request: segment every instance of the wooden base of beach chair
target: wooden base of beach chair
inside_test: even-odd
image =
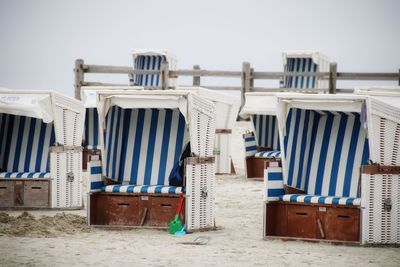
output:
[[[90,213],[89,224],[95,226],[121,226],[163,228],[168,228],[169,222],[173,219],[178,208],[180,195],[143,194],[121,193],[91,193],[89,196]],[[181,214],[181,219],[184,223],[184,208]]]
[[[359,242],[360,238],[360,211],[359,207],[353,206],[343,206],[319,204],[280,202],[270,202],[265,205],[265,237],[298,238],[303,239],[328,240],[333,242],[338,241],[348,241]]]
[[[247,156],[246,161],[247,179],[253,179],[263,181],[264,177],[264,168],[267,167],[281,167],[281,159],[279,158],[270,158],[272,159],[267,158],[262,158],[248,157]]]
[[[0,208],[50,208],[50,180],[46,179],[37,180],[29,179],[17,179],[19,180],[2,179],[0,182]]]

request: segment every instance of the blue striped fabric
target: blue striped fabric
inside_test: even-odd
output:
[[[272,115],[252,115],[252,121],[254,126],[256,139],[257,141],[257,146],[266,147],[272,150],[280,150],[279,136],[278,131],[278,125],[276,116]]]
[[[279,151],[260,151],[262,152],[257,152],[254,156],[254,157],[259,158],[280,158],[281,156],[281,152]]]
[[[106,116],[106,127],[104,135],[105,145],[104,155],[106,164],[105,168],[106,172],[106,176],[117,181],[122,184],[141,185],[169,185],[168,177],[175,163],[179,161],[180,156],[188,139],[188,130],[183,116],[178,109],[123,109],[116,106],[111,107]]]
[[[289,194],[285,195],[280,195],[279,200],[287,202],[309,203],[322,204],[342,205],[351,206],[360,206],[361,200],[360,198],[348,197],[344,197],[322,196],[308,195],[296,194]]]
[[[166,61],[166,57],[161,55],[140,55],[135,58],[134,67],[135,70],[161,70],[161,62]],[[134,76],[130,82],[131,85],[138,86],[159,86],[161,82],[161,76],[159,73],[158,75],[154,74],[148,75],[139,74]]]
[[[89,175],[90,179],[91,186],[90,187],[91,191],[99,191],[103,186],[102,172],[101,161],[100,159],[95,159],[97,160],[90,160],[88,164]]]
[[[311,195],[318,195],[344,197],[359,197],[360,167],[362,164],[366,163],[369,157],[369,149],[365,131],[361,126],[359,113],[318,111],[314,110],[291,109],[288,115],[286,123],[286,135],[284,139],[284,144],[285,158],[287,169],[287,183],[288,185],[302,190]]]
[[[49,173],[49,164],[50,146],[55,144],[55,135],[53,123],[46,124],[40,119],[22,116],[18,116],[9,114],[0,114],[0,169],[6,173],[27,173],[26,176],[29,173]],[[3,174],[7,177],[11,175],[11,174]],[[12,174],[20,176],[23,174]]]
[[[250,157],[254,156],[257,152],[257,146],[255,137],[253,133],[247,133],[243,135],[245,151],[246,157]]]
[[[48,172],[1,172],[0,174],[0,178],[50,178],[50,173]]]
[[[185,188],[183,187],[170,186],[158,185],[153,186],[145,185],[107,185],[109,186],[102,187],[101,190],[102,192],[117,193],[138,193],[159,194],[181,194],[185,193]]]
[[[283,180],[282,168],[280,167],[270,167],[264,170],[265,195],[265,196],[264,200],[269,201],[274,201],[279,200],[280,196],[285,194]]]
[[[98,150],[100,149],[99,138],[98,117],[98,115],[97,108],[86,108],[85,123],[84,142],[83,146],[85,149]]]
[[[312,58],[287,58],[287,62],[284,68],[286,72],[317,72],[318,68],[317,64],[313,62]],[[316,76],[306,76],[294,75],[285,77],[284,82],[284,87],[289,88],[317,88],[317,80]]]

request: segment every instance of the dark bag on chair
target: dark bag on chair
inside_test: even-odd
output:
[[[179,161],[174,164],[173,168],[170,173],[169,178],[169,185],[172,186],[183,186],[184,168],[184,160],[188,157],[190,157],[191,151],[190,146],[190,142],[188,142],[185,147],[184,151],[183,151],[179,160]]]

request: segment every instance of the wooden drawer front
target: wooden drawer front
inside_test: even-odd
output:
[[[179,197],[152,197],[151,208],[147,219],[145,225],[157,227],[168,227],[170,221],[174,219],[176,211],[177,211],[179,203]],[[184,214],[183,210],[180,214]]]
[[[312,207],[297,205],[289,205],[287,211],[288,216],[287,223],[287,236],[291,237],[312,238],[317,238],[317,232],[316,213],[317,209],[316,207]]]
[[[14,182],[12,181],[0,181],[0,207],[10,207],[14,206]]]
[[[49,205],[49,181],[25,181],[24,184],[24,194],[23,192],[24,206],[27,207],[48,207]]]
[[[323,224],[324,231],[326,236],[325,238],[328,240],[334,240],[355,241],[359,241],[360,221],[360,210],[357,208],[328,208],[325,221]]]
[[[104,214],[103,222],[107,225],[135,226],[140,224],[140,212],[139,197],[135,196],[119,196],[111,195],[106,202],[102,205],[98,207],[99,211]]]

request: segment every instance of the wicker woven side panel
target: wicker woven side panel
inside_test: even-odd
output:
[[[400,244],[400,174],[362,174],[362,204],[362,229],[361,238],[363,244]]]
[[[191,145],[192,151],[196,156],[203,157],[208,157],[213,156],[215,139],[215,108],[212,102],[206,101],[201,98],[197,95],[191,94],[189,103],[192,108],[192,113],[189,128]]]
[[[50,156],[51,170],[51,208],[81,208],[82,206],[82,152],[64,151],[62,152],[52,152]]]
[[[215,224],[214,207],[215,190],[214,186],[215,182],[215,161],[203,162],[193,164],[186,164],[186,212],[187,230],[192,231],[213,228]],[[196,95],[192,94],[189,100],[192,112],[189,128],[192,152],[195,157],[213,157],[215,137],[215,108],[212,102],[206,101]]]
[[[370,151],[372,160],[382,165],[400,165],[400,111],[379,101],[371,100],[369,106],[369,125]]]
[[[56,118],[55,122],[56,138],[57,142],[62,145],[71,146],[81,146],[82,142],[83,129],[84,119],[84,114],[76,112],[70,109],[65,108],[59,105],[56,105]]]
[[[215,176],[214,163],[208,163],[204,164],[195,164],[197,165],[188,164],[186,167],[186,220],[187,230],[190,231],[207,230],[215,227]]]

